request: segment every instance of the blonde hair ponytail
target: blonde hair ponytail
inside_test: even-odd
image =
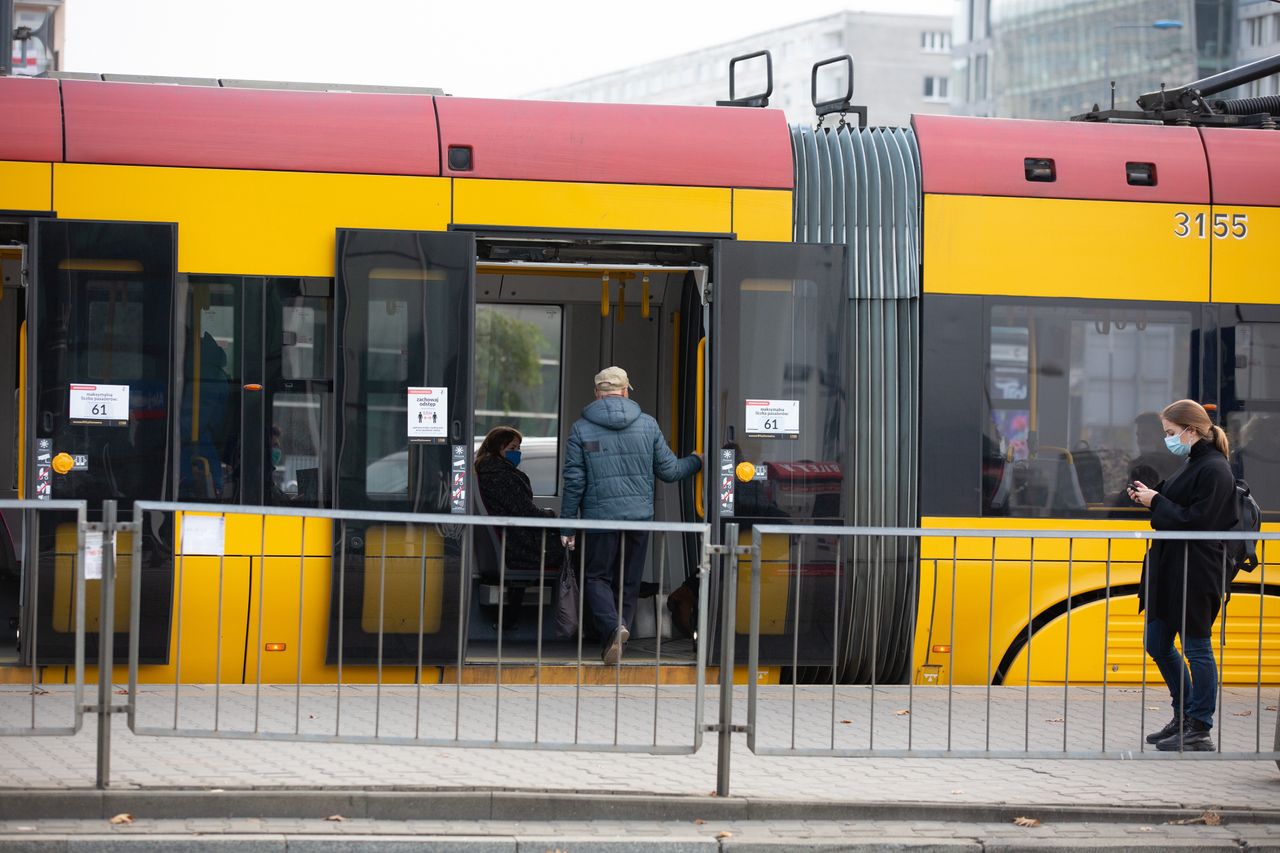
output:
[[[1229,449],[1229,442],[1224,430],[1220,426],[1214,425],[1210,427],[1213,445],[1220,452],[1230,460]]]

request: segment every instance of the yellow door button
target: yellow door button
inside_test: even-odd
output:
[[[747,461],[742,461],[736,467],[736,474],[739,480],[745,483],[753,480],[755,475],[755,465]]]
[[[51,466],[55,472],[61,475],[65,474],[72,470],[74,466],[74,459],[70,454],[63,452],[55,455],[51,462]]]

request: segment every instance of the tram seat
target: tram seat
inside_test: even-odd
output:
[[[482,525],[477,527],[474,539],[476,574],[480,581],[487,585],[497,586],[501,580],[502,529],[494,526]],[[537,585],[539,578],[539,571],[537,567],[516,567],[508,563],[506,570],[505,579],[508,586],[528,586]],[[544,576],[547,583],[553,582],[559,573],[557,568],[547,567]],[[482,499],[475,500],[476,514],[487,518],[488,514]],[[548,539],[558,534],[557,529],[548,529]]]

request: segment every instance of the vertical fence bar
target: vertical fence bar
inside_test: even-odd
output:
[[[1190,542],[1184,542],[1184,557],[1182,575],[1180,631],[1179,635],[1182,646],[1180,662],[1178,701],[1179,714],[1185,724],[1187,717],[1186,710],[1186,688],[1188,684],[1189,667],[1190,663],[1187,648],[1186,622]],[[1178,736],[1179,752],[1183,751],[1185,743],[1185,725],[1179,725]]]
[[[948,667],[946,751],[952,750],[953,722],[954,673],[956,656],[955,643],[956,588],[958,569],[958,536],[953,534],[952,540],[951,567],[949,633],[949,660]]]
[[[254,732],[258,733],[260,722],[260,695],[261,691],[263,654],[265,646],[263,640],[263,618],[264,594],[266,574],[266,559],[265,538],[268,516],[262,515],[260,519],[259,577],[257,611],[257,629],[255,657],[256,661],[254,703]]]
[[[534,719],[534,742],[540,742],[540,719],[542,680],[544,613],[544,599],[546,592],[546,561],[547,527],[541,528],[536,628],[535,633],[535,696]],[[569,571],[568,556],[565,552],[561,562],[561,571]]]
[[[872,641],[870,697],[868,718],[869,748],[874,748],[877,676],[876,669],[878,650],[880,595],[884,569],[884,537],[877,537],[877,557],[872,563],[871,585],[872,589]]]
[[[421,734],[421,711],[423,652],[425,616],[425,575],[427,559],[428,531],[426,525],[421,525],[422,534],[420,546],[421,550],[418,598],[418,628],[416,641],[415,714],[414,739],[419,738]]]
[[[344,520],[336,524],[339,548],[338,563],[338,583],[339,587],[338,602],[337,647],[335,705],[335,737],[340,736],[341,700],[343,679],[345,612],[345,575],[346,553],[346,528]]]
[[[580,530],[581,536],[581,541],[574,541],[579,548],[578,587],[578,621],[575,676],[576,674],[574,701],[574,744],[578,743],[580,736],[581,704],[583,654],[583,645],[585,630],[584,616],[585,608],[585,558],[587,530]]]
[[[1066,637],[1064,669],[1063,752],[1067,752],[1069,717],[1069,703],[1071,647],[1071,631],[1073,579],[1073,555],[1074,539],[1068,539],[1067,591],[1066,602]]]
[[[128,669],[129,673],[128,721],[131,731],[136,725],[137,696],[140,641],[140,615],[142,564],[142,543],[145,528],[144,513],[135,506],[134,511],[134,520],[133,555],[130,591],[129,645]],[[83,530],[85,516],[82,508],[79,525]],[[83,660],[83,650],[81,650],[81,660]]]
[[[663,632],[663,610],[665,606],[663,596],[665,583],[666,561],[666,548],[667,544],[664,533],[658,531],[655,537],[658,548],[659,555],[658,578],[658,588],[655,600],[655,621],[656,631],[654,675],[654,700],[653,733],[652,745],[656,746],[658,739],[659,705],[661,678],[661,656]]]
[[[725,537],[726,551],[722,556],[721,568],[722,579],[720,685],[717,773],[717,796],[728,796],[730,787],[730,769],[733,710],[733,678],[736,600],[738,523],[725,524]]]
[[[1266,548],[1268,541],[1264,540],[1259,543],[1259,603],[1258,626],[1257,657],[1256,667],[1257,679],[1255,702],[1255,751],[1261,751],[1261,710],[1262,704],[1261,695],[1263,672],[1262,664],[1263,636],[1263,627],[1265,619],[1266,584],[1265,580],[1266,564]],[[1275,745],[1276,751],[1280,751],[1280,707],[1278,707]]]
[[[175,510],[173,516],[177,542],[176,566],[177,570],[177,590],[175,608],[175,635],[174,639],[175,651],[174,699],[173,718],[173,729],[179,728],[180,691],[182,680],[182,665],[183,637],[182,630],[184,606],[184,589],[185,567],[184,559],[185,541],[182,536],[182,521]]]
[[[501,702],[502,696],[503,638],[505,625],[506,573],[506,562],[508,529],[504,528],[501,532],[500,540],[498,606],[497,613],[495,679],[494,732],[493,740],[496,744],[500,739]]]
[[[795,750],[796,744],[798,673],[798,653],[800,620],[797,618],[793,627],[792,670],[790,741],[791,748]],[[803,541],[788,533],[788,553],[793,545],[796,549],[794,601],[797,607],[800,601],[800,588],[803,558]]]
[[[382,524],[381,530],[379,581],[378,624],[376,662],[375,717],[374,737],[380,736],[381,701],[383,680],[383,666],[385,623],[386,561],[388,546],[388,524]]]
[[[708,623],[710,572],[710,556],[708,549],[710,542],[710,525],[704,525],[696,551],[700,555],[698,567],[698,601],[695,650],[696,662],[694,717],[694,747],[695,751],[701,748],[703,738],[704,716],[704,704],[706,693],[706,673],[707,651],[710,644],[710,633],[707,627]]]
[[[1143,613],[1141,646],[1142,644],[1141,665],[1139,715],[1139,752],[1145,751],[1146,747],[1145,736],[1145,710],[1147,679],[1146,680],[1148,655],[1147,650],[1148,637],[1152,603],[1150,596],[1150,577],[1151,573],[1150,558],[1150,552],[1151,540],[1147,539],[1144,548],[1143,574],[1141,579],[1142,597],[1144,604]],[[1174,712],[1180,713],[1180,709]]]
[[[1102,689],[1101,728],[1101,738],[1100,749],[1106,751],[1106,735],[1109,671],[1110,608],[1111,599],[1112,557],[1112,541],[1109,537],[1106,541],[1106,554],[1103,632]]]
[[[461,715],[461,706],[465,644],[466,606],[467,595],[460,591],[458,606],[458,620],[455,677],[455,740],[460,739]],[[464,581],[470,578],[470,565],[474,557],[474,541],[476,529],[475,525],[468,525],[460,534],[463,538],[462,547],[463,555],[460,576]]]
[[[115,500],[104,500],[103,505],[103,546],[100,600],[98,686],[97,746],[96,788],[101,790],[109,787],[110,769],[110,751],[112,720],[112,678],[114,643],[114,588],[116,568],[115,550],[116,538],[117,504]]]
[[[759,654],[762,560],[763,540],[758,528],[752,528],[752,543],[748,639],[748,747],[754,751],[756,744],[759,665]]]
[[[1034,612],[1034,586],[1036,537],[1032,536],[1030,540],[1028,584],[1027,637],[1026,652],[1026,677],[1024,711],[1024,750],[1029,751],[1029,730],[1031,687],[1031,666]]]
[[[626,547],[626,539],[627,531],[618,531],[618,538],[619,549],[617,578],[618,588],[617,613],[618,618],[616,632],[620,632],[625,623],[624,610],[625,592],[627,584]],[[622,653],[622,644],[620,640],[620,647],[618,656],[614,664],[614,668],[613,741],[615,747],[618,742],[620,705],[620,680]]]
[[[40,519],[38,510],[31,510],[29,520],[24,512],[24,524],[27,554],[35,559],[30,562],[24,559],[24,565],[35,565],[36,569],[30,576],[32,581],[30,595],[25,604],[33,614],[38,611],[40,572]],[[38,691],[39,618],[30,618],[30,632],[31,663],[30,672],[30,728],[36,728],[36,699]],[[56,566],[57,553],[55,543],[54,556]],[[86,590],[80,589],[82,600]],[[5,0],[0,0],[2,6]]]
[[[296,641],[296,653],[297,657],[295,695],[295,733],[300,732],[301,696],[303,649],[303,634],[305,590],[305,557],[306,547],[305,530],[306,518],[300,518],[299,562],[298,619],[298,627]]]
[[[85,669],[85,628],[86,606],[85,602],[86,584],[84,568],[84,535],[87,518],[86,508],[82,506],[77,510],[76,547],[72,563],[76,597],[74,658],[75,662],[75,685],[73,689],[75,706],[74,717],[74,726],[78,730],[82,724],[83,718]],[[130,699],[131,704],[133,695],[131,690]],[[24,560],[24,565],[31,565]]]
[[[831,680],[830,728],[830,748],[835,749],[835,738],[837,714],[837,688],[839,673],[840,614],[840,604],[843,537],[837,535],[834,581]],[[871,691],[874,695],[874,686]]]
[[[214,685],[215,689],[214,732],[218,731],[220,723],[220,709],[222,646],[223,607],[224,599],[225,559],[225,546],[219,550],[218,569],[218,580],[217,621],[215,627],[215,664]],[[220,517],[222,521],[225,541],[226,513],[222,513]],[[135,577],[139,570],[135,563]]]
[[[1220,635],[1219,654],[1222,666],[1217,668],[1218,679],[1215,689],[1216,693],[1215,706],[1217,710],[1218,734],[1217,751],[1222,752],[1226,720],[1223,698],[1223,677],[1226,661],[1226,637],[1225,632],[1227,599],[1226,590],[1227,555],[1224,542],[1221,562],[1220,591],[1220,606],[1219,621]],[[1210,642],[1210,652],[1211,658],[1214,653]],[[1261,708],[1255,708],[1255,713],[1260,712]],[[1212,628],[1209,633],[1212,637]]]
[[[997,539],[993,535],[991,542],[990,572],[989,574],[987,659],[985,691],[986,695],[985,726],[985,749],[990,751],[992,685],[993,677],[992,667],[994,638],[993,634],[994,626],[994,601]],[[951,659],[953,666],[955,657],[953,647]]]

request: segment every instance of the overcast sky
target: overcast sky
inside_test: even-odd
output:
[[[733,40],[844,9],[952,14],[955,0],[641,0],[637,2],[566,0],[450,0],[152,0],[66,0],[65,71],[443,87],[450,94],[478,97],[510,97]]]

